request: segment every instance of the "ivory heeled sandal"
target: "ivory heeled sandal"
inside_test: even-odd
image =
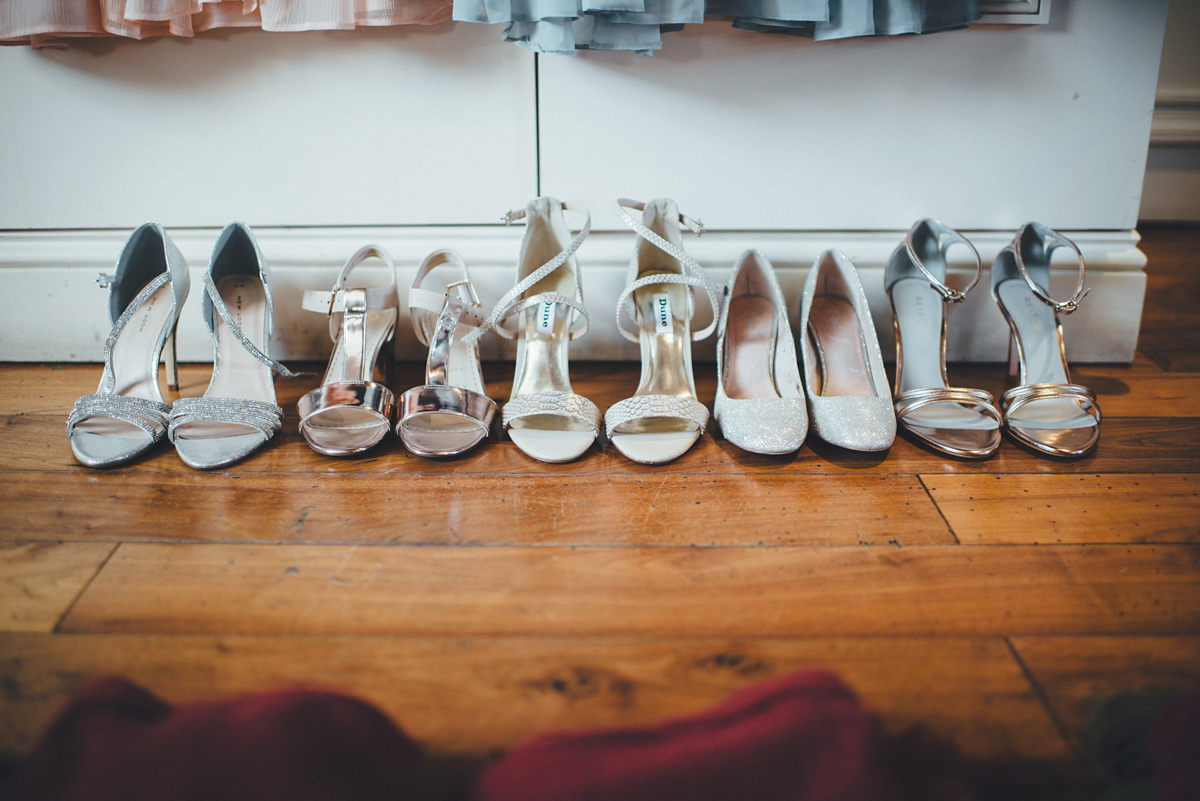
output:
[[[812,430],[827,443],[851,450],[871,452],[887,450],[895,439],[896,421],[877,336],[863,288],[854,267],[843,254],[835,250],[827,250],[816,259],[806,281],[802,297],[799,324],[801,351]]]
[[[158,223],[146,223],[135,230],[121,252],[114,275],[101,274],[97,283],[109,290],[109,308],[113,326],[104,347],[104,372],[97,391],[76,400],[67,422],[67,433],[75,458],[84,466],[99,468],[121,465],[151,448],[167,435],[171,408],[164,400],[158,381],[158,366],[165,349],[168,389],[178,389],[175,336],[179,314],[188,294],[190,281],[185,259]]]
[[[385,383],[376,380],[380,366],[386,377],[393,362],[390,346],[393,340],[398,317],[394,263],[386,251],[376,245],[362,247],[346,262],[330,291],[305,291],[301,308],[328,315],[333,350],[321,385],[298,400],[299,430],[310,447],[322,455],[343,456],[363,452],[377,445],[392,429],[395,413],[395,397]],[[383,261],[391,281],[383,287],[346,286],[347,280],[356,267],[372,258]]]
[[[617,326],[624,337],[639,344],[641,359],[641,377],[634,396],[615,403],[604,414],[608,438],[621,453],[635,461],[648,464],[666,463],[684,454],[704,432],[709,417],[707,408],[698,400],[692,371],[691,342],[708,337],[717,325],[720,312],[720,295],[699,264],[685,253],[681,245],[681,225],[701,234],[703,227],[698,221],[680,214],[674,200],[662,199],[642,203],[620,198],[615,211],[638,236],[624,289],[616,305]],[[706,328],[692,335],[691,322],[695,306],[692,286],[702,288],[711,307],[713,319]],[[632,319],[634,330],[625,328],[622,311]],[[627,209],[643,212],[641,221],[628,213]]]
[[[214,361],[212,378],[202,397],[181,398],[174,403],[170,417],[169,436],[183,462],[196,469],[211,469],[227,466],[248,456],[268,441],[282,427],[283,411],[276,402],[272,370],[286,377],[295,377],[287,368],[269,356],[273,321],[269,269],[248,226],[233,222],[220,233],[204,280],[203,317],[214,341]]]
[[[1018,384],[1000,396],[1006,430],[1016,441],[1041,453],[1066,458],[1085,456],[1098,444],[1101,410],[1092,391],[1070,381],[1060,314],[1072,314],[1088,291],[1084,288],[1085,264],[1077,246],[1070,239],[1042,224],[1033,221],[1022,226],[1011,243],[998,254],[991,270],[992,292],[1010,328],[1010,374],[1018,375]],[[1078,278],[1073,296],[1065,302],[1058,302],[1049,295],[1051,253],[1060,246],[1071,249],[1078,263]]]
[[[906,241],[897,247],[886,266],[884,284],[893,312],[896,340],[895,412],[901,427],[918,440],[943,453],[962,458],[985,458],[995,453],[1001,443],[1001,415],[991,394],[983,390],[949,386],[946,370],[947,305],[963,301],[982,275],[982,262],[974,246],[957,231],[932,219],[921,219],[908,231]],[[954,245],[966,246],[975,260],[975,272],[967,287],[959,292],[946,286],[947,251]]]
[[[569,342],[587,332],[588,324],[575,253],[590,232],[591,218],[586,208],[570,205],[548,197],[538,197],[523,208],[505,214],[505,224],[522,219],[527,220],[518,263],[518,282],[500,301],[483,325],[463,337],[466,345],[474,344],[490,327],[503,337],[517,341],[514,383],[509,399],[502,409],[502,423],[512,441],[526,454],[545,463],[569,462],[583,455],[594,442],[600,428],[601,414],[593,402],[573,392],[569,377]],[[586,221],[573,239],[563,217],[563,210],[582,212]],[[516,319],[512,328],[505,323]]]
[[[782,292],[770,263],[760,251],[748,250],[735,262],[729,281],[718,328],[717,355],[717,390],[714,405],[714,416],[725,438],[742,449],[760,454],[775,455],[790,453],[801,447],[808,431],[807,406],[802,386],[797,356]]]
[[[420,456],[442,457],[460,454],[476,446],[488,435],[498,406],[487,396],[481,372],[477,340],[468,343],[458,332],[461,327],[483,327],[485,322],[464,261],[454,251],[440,250],[429,255],[420,266],[409,294],[411,320],[419,340],[429,347],[424,385],[407,390],[400,398],[396,432],[410,451]],[[463,278],[446,284],[444,293],[423,289],[421,285],[432,270],[443,265],[458,268]]]

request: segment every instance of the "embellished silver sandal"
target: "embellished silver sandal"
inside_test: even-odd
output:
[[[220,234],[204,279],[203,317],[213,337],[215,352],[212,378],[202,397],[181,398],[173,404],[169,424],[169,436],[183,462],[197,469],[214,469],[237,462],[262,446],[282,427],[283,411],[276,402],[272,370],[286,377],[295,377],[287,368],[269,356],[273,320],[269,270],[249,227],[241,223],[231,223]]]
[[[385,383],[375,381],[378,367],[388,374],[393,361],[390,345],[393,340],[397,321],[395,265],[385,250],[374,245],[363,247],[345,263],[331,291],[305,291],[301,308],[328,316],[333,349],[321,386],[302,397],[298,402],[299,430],[311,448],[324,455],[341,456],[363,452],[379,443],[393,427],[396,399]],[[386,266],[390,280],[386,286],[377,288],[345,285],[350,272],[370,258],[380,259]]]
[[[429,255],[420,266],[409,294],[409,306],[414,329],[420,341],[429,347],[424,385],[407,390],[400,399],[396,432],[409,450],[420,456],[442,457],[460,454],[476,446],[488,435],[497,410],[497,404],[487,397],[480,366],[477,338],[469,342],[459,335],[460,327],[481,328],[486,322],[463,259],[451,250],[439,250]],[[461,271],[462,278],[446,284],[444,293],[423,289],[421,285],[430,272],[440,266],[451,266]]]
[[[1047,455],[1068,458],[1084,456],[1095,448],[1099,440],[1101,413],[1096,397],[1088,388],[1070,382],[1062,325],[1058,315],[1073,313],[1089,290],[1084,288],[1085,266],[1081,253],[1071,240],[1043,224],[1032,222],[1021,227],[1010,244],[998,254],[991,271],[992,292],[1011,329],[1010,352],[1010,376],[1018,373],[1018,384],[1001,395],[1001,407],[1007,432],[1021,444]],[[1051,253],[1061,246],[1073,252],[1078,265],[1078,278],[1073,296],[1063,303],[1048,295]]]
[[[473,344],[491,327],[502,337],[517,341],[515,376],[510,398],[502,409],[502,422],[512,441],[525,453],[538,460],[553,463],[569,462],[581,456],[594,443],[600,427],[600,412],[593,402],[573,392],[569,377],[568,343],[587,332],[588,319],[584,304],[575,253],[590,231],[591,218],[587,210],[545,196],[505,215],[506,224],[525,218],[527,222],[519,258],[517,284],[503,297],[482,326],[466,335],[463,342]],[[586,221],[573,239],[563,217],[563,210],[583,212]]]
[[[175,338],[179,314],[188,294],[190,281],[186,261],[158,223],[146,223],[135,230],[125,245],[112,275],[102,274],[97,283],[109,290],[110,317],[115,322],[104,347],[104,372],[97,391],[77,399],[67,420],[67,434],[75,457],[83,465],[95,468],[112,467],[129,461],[157,444],[167,435],[171,408],[164,400],[158,381],[158,365],[165,351],[168,388],[178,389]]]

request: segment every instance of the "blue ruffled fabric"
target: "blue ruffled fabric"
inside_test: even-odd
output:
[[[702,22],[706,16],[728,17],[741,30],[799,35],[821,40],[868,36],[928,33],[966,27],[980,18],[979,0],[517,0],[515,0],[453,0],[454,20],[505,25],[503,38],[535,52],[569,54],[588,49],[633,51],[647,55],[662,47],[662,33],[680,29],[686,24]]]

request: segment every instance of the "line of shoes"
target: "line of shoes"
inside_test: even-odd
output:
[[[884,281],[894,314],[897,343],[895,399],[887,385],[879,344],[858,275],[845,255],[830,249],[817,258],[804,285],[799,315],[799,359],[780,286],[765,255],[751,249],[736,262],[723,293],[682,247],[682,229],[704,230],[669,198],[640,203],[621,198],[615,211],[638,236],[615,316],[622,335],[640,345],[641,377],[634,395],[611,406],[602,417],[608,439],[625,456],[645,464],[665,463],[684,454],[705,430],[710,413],[696,395],[690,344],[717,331],[718,388],[713,412],[724,436],[743,450],[784,455],[800,448],[810,428],[827,443],[859,451],[886,451],[900,425],[914,438],[940,452],[963,458],[987,458],[1000,446],[1002,428],[1026,447],[1051,456],[1079,457],[1093,450],[1099,437],[1100,410],[1090,390],[1070,382],[1059,316],[1074,311],[1085,295],[1083,258],[1071,240],[1039,223],[1027,223],[997,256],[991,270],[992,292],[1011,329],[1010,369],[1019,379],[996,403],[986,391],[949,386],[945,371],[946,305],[962,301],[983,274],[979,253],[963,235],[931,219],[918,221],[889,260]],[[590,214],[583,208],[542,196],[504,218],[527,221],[518,262],[518,281],[490,313],[484,313],[462,258],[450,250],[435,251],[421,263],[408,297],[413,327],[428,351],[425,382],[395,398],[378,372],[387,372],[398,318],[394,263],[381,247],[365,246],[346,263],[330,291],[305,291],[303,308],[327,315],[334,350],[320,386],[299,400],[300,431],[313,450],[333,457],[364,452],[394,430],[413,453],[433,457],[464,453],[489,436],[498,408],[483,388],[478,341],[489,330],[517,342],[514,384],[501,414],[503,428],[523,452],[545,462],[569,462],[587,451],[600,433],[602,416],[594,403],[572,391],[568,373],[568,345],[589,327],[575,254],[590,231]],[[190,284],[185,260],[158,223],[149,223],[134,231],[111,276],[101,276],[115,324],[104,348],[104,375],[97,392],[79,398],[68,419],[68,436],[78,461],[93,468],[122,464],[168,437],[185,463],[200,469],[226,466],[254,452],[280,429],[284,414],[276,402],[271,372],[294,375],[269,355],[272,324],[270,273],[248,226],[234,222],[220,234],[205,277],[202,313],[215,342],[214,374],[203,396],[164,403],[156,372],[165,347],[169,387],[178,388],[174,330]],[[1068,247],[1079,262],[1074,297],[1062,303],[1048,295],[1051,252]],[[946,284],[947,252],[962,245],[974,256],[975,275],[962,291]],[[362,287],[349,280],[356,267],[376,258],[393,274],[388,286]],[[691,331],[697,288],[714,312],[707,328]],[[573,237],[563,211],[580,213],[585,221]]]

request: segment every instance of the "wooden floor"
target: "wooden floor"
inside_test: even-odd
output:
[[[1030,455],[1007,441],[996,458],[979,465],[941,458],[899,438],[887,455],[855,454],[810,441],[795,457],[751,456],[709,436],[677,463],[654,468],[635,465],[605,447],[566,467],[537,464],[503,441],[456,460],[430,461],[406,454],[395,439],[363,459],[333,460],[311,453],[296,432],[295,402],[315,381],[279,382],[280,400],[290,415],[283,434],[265,451],[233,469],[201,474],[184,466],[169,447],[129,468],[96,472],[74,464],[64,433],[68,408],[99,378],[96,366],[0,366],[0,629],[0,755],[24,752],[71,689],[90,674],[119,672],[174,701],[307,682],[355,693],[378,704],[411,733],[438,750],[483,754],[547,729],[650,721],[701,709],[749,682],[803,667],[829,667],[845,677],[894,732],[919,722],[957,743],[969,759],[1071,761],[1080,755],[1081,704],[1090,698],[1148,684],[1196,683],[1200,668],[1200,229],[1144,230],[1151,279],[1141,351],[1133,366],[1081,367],[1074,378],[1096,390],[1105,413],[1101,444],[1093,457],[1065,464]],[[604,407],[633,390],[637,365],[576,365],[576,388]],[[1006,384],[1000,365],[975,365],[951,371],[954,382],[1000,392]],[[506,396],[511,365],[486,365],[493,397]],[[209,368],[185,366],[183,395],[202,392]],[[702,399],[714,395],[714,370],[702,367]],[[417,384],[419,366],[409,365],[397,384]]]

